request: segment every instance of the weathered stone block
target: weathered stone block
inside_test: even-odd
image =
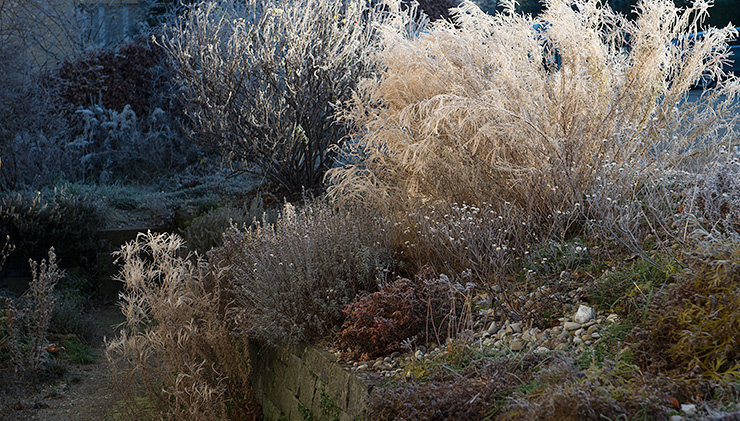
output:
[[[298,398],[306,407],[311,408],[313,407],[313,402],[316,391],[318,384],[318,378],[314,375],[307,369],[305,369],[300,373],[299,384],[299,389]]]
[[[339,365],[332,354],[312,346],[301,344],[301,345],[281,347],[275,350],[262,350],[252,356],[252,383],[255,395],[263,406],[263,415],[266,420],[302,420],[307,410],[320,419],[327,417],[327,410],[333,418],[338,414],[341,420],[352,421],[365,419],[366,401],[370,388],[359,378]]]

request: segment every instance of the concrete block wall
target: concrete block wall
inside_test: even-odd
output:
[[[302,344],[274,349],[260,348],[254,344],[251,348],[252,364],[252,386],[256,397],[262,406],[264,419],[269,421],[288,420],[309,420],[352,421],[365,419],[366,399],[372,387],[337,363],[333,355],[312,345]]]

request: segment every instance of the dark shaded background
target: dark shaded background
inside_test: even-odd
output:
[[[740,0],[715,0],[715,6],[710,11],[710,16],[706,22],[706,26],[723,27],[732,22],[733,26],[740,27]],[[634,16],[632,10],[639,0],[608,0],[609,5],[615,10],[629,16]],[[539,0],[519,0],[519,10],[523,12],[536,14],[542,11],[542,6]],[[495,10],[495,0],[481,0],[475,2],[485,11],[489,13]],[[688,6],[693,0],[673,0],[679,6]]]

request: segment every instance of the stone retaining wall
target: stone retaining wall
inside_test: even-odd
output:
[[[312,345],[297,345],[275,349],[252,347],[252,385],[256,397],[262,406],[264,420],[326,420],[349,421],[365,419],[366,405],[365,400],[372,387],[337,363],[333,355]]]

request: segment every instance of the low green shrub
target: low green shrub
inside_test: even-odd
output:
[[[495,417],[510,395],[518,390],[527,388],[541,365],[553,364],[545,357],[530,354],[520,358],[477,358],[460,370],[445,369],[440,367],[427,375],[422,379],[376,386],[368,401],[368,419],[379,420],[461,420],[490,419]]]
[[[62,354],[62,358],[66,361],[76,364],[91,364],[97,361],[100,356],[95,350],[95,349],[79,340],[76,336],[60,341],[59,345],[65,349]]]
[[[628,264],[614,271],[606,271],[599,277],[586,285],[589,302],[593,304],[598,308],[625,315],[629,315],[644,309],[644,305],[650,304],[644,301],[644,293],[659,289],[662,285],[668,282],[670,278],[665,268],[643,259],[638,260]],[[642,306],[637,303],[642,302]]]
[[[186,228],[180,230],[181,234],[189,247],[203,255],[212,248],[221,246],[223,242],[223,233],[229,229],[232,225],[238,227],[249,226],[257,221],[265,220],[274,223],[275,219],[274,213],[266,210],[261,196],[257,196],[250,202],[249,207],[239,207],[231,205],[226,205],[211,209],[201,215],[194,218]]]
[[[98,320],[93,315],[88,312],[87,303],[87,299],[80,294],[77,290],[66,289],[60,290],[55,293],[56,304],[52,313],[48,329],[51,334],[67,336],[72,335],[89,346],[95,340],[100,331],[101,326]]]
[[[617,368],[613,364],[600,369],[594,366],[583,369],[579,368],[578,362],[567,356],[560,356],[539,367],[529,376],[530,387],[512,393],[496,413],[496,419],[505,420],[536,419],[570,420],[637,419],[664,420],[668,419],[667,414],[675,410],[665,398],[675,396],[676,390],[649,375],[641,375],[636,368]]]
[[[650,308],[651,312],[644,329],[638,337],[640,341],[637,348],[641,363],[645,366],[692,375],[701,374],[708,378],[735,382],[740,380],[740,314],[737,310],[740,306],[740,238],[737,234],[727,235],[716,232],[705,237],[686,260],[687,268],[686,273],[680,275],[677,281],[659,294]]]
[[[98,249],[97,230],[102,227],[104,220],[103,214],[96,202],[88,198],[70,193],[65,187],[42,191],[11,192],[0,195],[0,238],[11,236],[17,249],[15,255],[37,260],[45,256],[46,251],[52,246],[59,251],[59,259],[69,266],[91,265]]]

